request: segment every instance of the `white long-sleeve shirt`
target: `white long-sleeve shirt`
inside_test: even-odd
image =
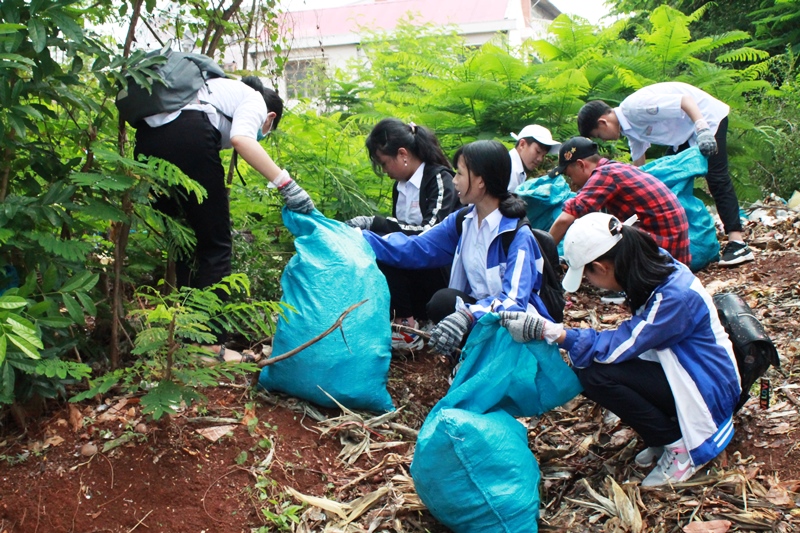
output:
[[[681,109],[682,96],[690,96],[698,106],[711,131],[715,134],[721,121],[727,116],[730,110],[729,106],[700,89],[682,82],[663,82],[644,87],[624,99],[614,111],[619,121],[622,134],[627,137],[631,151],[631,158],[635,161],[644,155],[646,151],[652,144],[670,146],[677,150],[679,146],[688,141],[691,146],[696,145],[694,121]]]

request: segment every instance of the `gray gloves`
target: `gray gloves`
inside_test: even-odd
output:
[[[704,156],[708,157],[717,153],[718,149],[717,142],[706,121],[702,119],[695,122],[696,138],[697,144],[700,151]]]
[[[289,180],[277,187],[284,199],[286,207],[290,210],[305,214],[307,214],[314,210],[314,204],[308,193],[293,180],[290,177]]]
[[[357,216],[345,222],[349,227],[358,228],[364,230],[370,230],[375,216]]]
[[[460,310],[447,316],[440,322],[434,326],[430,333],[429,346],[439,353],[451,358],[455,351],[460,345],[464,337],[472,326],[473,318],[466,310]]]
[[[546,319],[535,313],[515,312],[504,311],[499,313],[501,326],[507,328],[513,339],[517,342],[524,343],[533,340],[544,340],[551,344],[556,342],[564,330],[563,324],[556,324]]]

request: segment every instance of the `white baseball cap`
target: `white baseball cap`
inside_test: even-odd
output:
[[[546,128],[541,125],[526,125],[518,134],[512,132],[510,135],[515,141],[524,138],[532,138],[543,145],[550,146],[549,155],[557,155],[562,144],[554,140],[553,140],[551,132]]]
[[[564,239],[564,258],[569,268],[562,281],[562,286],[566,292],[576,292],[581,284],[585,265],[595,260],[613,248],[622,238],[622,225],[631,225],[639,219],[635,214],[622,224],[615,216],[606,213],[591,212],[575,220],[566,232]]]

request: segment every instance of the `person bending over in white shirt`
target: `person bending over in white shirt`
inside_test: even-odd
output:
[[[156,198],[155,208],[170,216],[182,216],[196,235],[196,246],[192,257],[176,261],[177,285],[205,288],[218,282],[231,273],[232,238],[228,192],[225,182],[225,173],[219,153],[221,149],[233,147],[241,157],[279,189],[289,209],[305,213],[313,211],[314,205],[308,194],[282,170],[258,142],[279,124],[283,108],[282,99],[272,90],[264,87],[258,79],[251,76],[241,81],[227,78],[210,79],[198,92],[197,100],[178,111],[150,116],[136,124],[135,155],[161,158],[173,164],[206,190],[207,197],[200,203],[194,195],[179,193]],[[252,357],[224,348],[224,334],[219,333],[215,344],[204,348],[214,354],[213,359],[220,361],[253,361]]]
[[[578,126],[581,136],[615,141],[622,135],[627,137],[631,151],[631,157],[635,165],[640,166],[644,163],[646,150],[653,144],[668,146],[667,154],[674,154],[696,145],[708,159],[707,183],[729,241],[721,254],[720,265],[733,266],[754,260],[754,256],[744,240],[739,212],[739,205],[728,170],[727,137],[729,106],[694,86],[679,82],[665,82],[651,85],[638,90],[623,100],[619,107],[613,109],[601,100],[590,101],[581,108],[578,115]]]

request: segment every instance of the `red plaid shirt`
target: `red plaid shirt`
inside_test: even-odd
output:
[[[651,234],[659,246],[667,250],[674,258],[688,266],[691,260],[688,230],[688,220],[684,209],[677,197],[666,185],[653,176],[642,171],[637,167],[603,158],[587,181],[574,198],[567,200],[564,205],[563,211],[577,218],[591,212],[604,211],[617,217],[623,222],[632,215],[638,215],[639,227]]]

